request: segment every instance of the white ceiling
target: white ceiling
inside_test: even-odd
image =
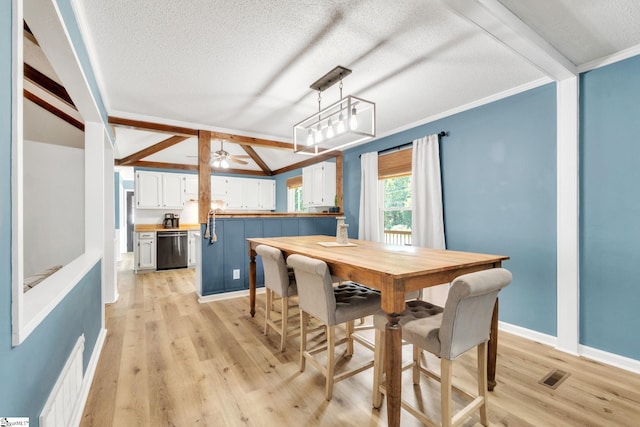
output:
[[[317,110],[317,95],[308,86],[338,64],[354,70],[344,81],[344,92],[376,102],[377,133],[380,137],[492,96],[549,81],[544,67],[506,47],[498,34],[514,21],[501,10],[505,6],[522,22],[577,67],[640,46],[640,0],[409,0],[399,1],[377,0],[344,1],[338,0],[144,0],[86,0],[79,4],[79,18],[109,115],[291,142],[292,126]],[[116,128],[117,158],[124,157],[171,135]],[[197,142],[193,138],[144,159],[148,161],[196,164]],[[306,159],[284,151],[253,147],[272,170]],[[491,35],[473,23],[464,9],[472,3],[498,14]],[[339,98],[337,85],[322,93],[324,107]],[[225,142],[225,149],[232,154],[246,154],[239,146]],[[253,161],[243,169],[260,170]]]

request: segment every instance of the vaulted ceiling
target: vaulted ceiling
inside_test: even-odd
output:
[[[618,55],[640,54],[640,3],[636,0],[413,0],[396,1],[378,0],[269,0],[149,0],[132,2],[127,0],[88,0],[77,3],[78,18],[108,112],[115,123],[134,121],[213,131],[212,151],[217,150],[221,139],[230,155],[248,155],[247,144],[257,155],[245,159],[248,165],[233,165],[239,172],[258,173],[273,172],[307,159],[288,150],[252,144],[252,140],[292,143],[292,126],[317,110],[317,94],[308,86],[338,64],[354,70],[344,81],[344,93],[356,95],[377,103],[377,137],[388,135],[481,102],[558,79],[589,68]],[[167,147],[150,155],[148,148],[177,134],[116,125],[116,158],[147,162],[197,165],[197,137],[188,135],[180,143],[164,142]],[[322,93],[323,106],[339,99],[337,84]],[[230,135],[249,137],[236,142]]]

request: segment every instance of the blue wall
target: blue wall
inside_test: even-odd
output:
[[[38,417],[53,387],[77,340],[81,334],[85,334],[85,347],[83,368],[85,372],[101,328],[101,264],[97,263],[92,269],[74,288],[23,343],[15,348],[11,348],[11,312],[9,308],[10,297],[1,301],[4,318],[10,320],[0,334],[0,371],[3,385],[0,389],[0,414],[15,416],[30,416],[30,425],[38,427]]]
[[[581,160],[580,275],[580,342],[585,345],[640,360],[640,340],[637,329],[640,324],[640,289],[637,269],[640,264],[640,147],[639,139],[640,131],[640,55],[630,59],[588,72],[581,76]]]
[[[211,244],[207,238],[202,240],[202,295],[207,295],[248,289],[249,285],[248,275],[249,269],[248,244],[245,238],[256,237],[269,237],[311,235],[330,235],[335,236],[336,226],[336,221],[334,217],[304,217],[300,218],[240,218],[216,219],[216,230],[217,242]],[[257,277],[257,285],[263,285],[263,274],[260,260],[258,256]],[[234,269],[240,269],[240,280],[234,280],[232,274]],[[204,236],[205,227],[201,225],[201,235]]]
[[[360,189],[360,154],[400,145],[426,135],[446,131],[450,134],[441,140],[441,162],[446,243],[449,249],[509,255],[511,259],[504,264],[514,275],[513,283],[501,294],[500,319],[512,324],[555,336],[557,320],[556,311],[556,91],[553,83],[502,100],[411,129],[347,151],[344,158],[345,209],[351,237],[357,236]]]
[[[0,235],[6,237],[0,240],[0,376],[2,384],[0,388],[0,416],[29,416],[31,426],[38,426],[38,416],[67,358],[80,335],[85,333],[85,370],[92,353],[101,327],[101,264],[97,264],[41,323],[22,344],[14,348],[11,344],[12,323],[11,316],[12,285],[11,240],[11,133],[12,108],[11,89],[12,83],[11,70],[12,14],[10,1],[1,1],[0,6],[0,110]]]
[[[288,195],[288,190],[286,184],[287,179],[296,176],[302,175],[302,169],[296,169],[291,171],[277,175],[275,176],[276,194],[276,212],[288,212],[288,203],[287,199]]]

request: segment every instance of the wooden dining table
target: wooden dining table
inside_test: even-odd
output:
[[[395,245],[359,240],[349,240],[350,246],[337,246],[335,237],[320,235],[304,236],[260,238],[248,238],[249,263],[250,309],[251,315],[255,316],[256,282],[256,247],[261,244],[268,245],[280,249],[286,257],[293,254],[300,254],[325,261],[328,265],[332,275],[366,285],[381,292],[381,307],[387,316],[385,349],[387,393],[387,410],[388,426],[400,426],[402,357],[402,335],[398,317],[405,307],[405,294],[411,291],[450,282],[460,275],[487,269],[501,267],[503,261],[510,257],[505,256]],[[493,314],[487,364],[488,371],[489,390],[495,387],[495,371],[497,344],[498,301]]]

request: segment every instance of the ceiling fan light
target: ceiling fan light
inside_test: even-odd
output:
[[[213,167],[217,167],[216,168],[220,166],[220,161],[221,160],[217,159],[215,161],[214,159],[213,166]]]
[[[226,158],[224,158],[220,161],[220,166],[221,164],[222,168],[226,168],[225,169],[229,167],[229,163]]]

